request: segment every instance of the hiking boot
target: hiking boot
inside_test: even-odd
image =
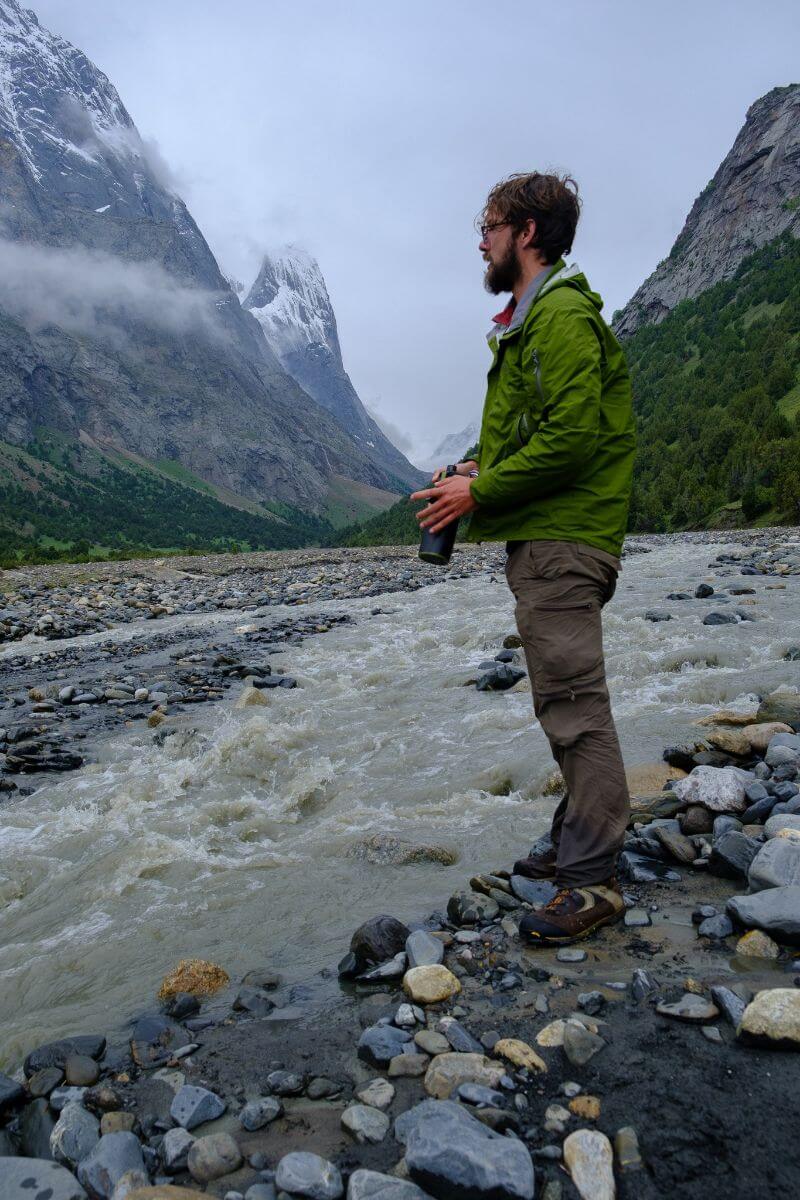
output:
[[[519,927],[520,937],[531,946],[561,945],[567,944],[588,936],[602,926],[618,920],[624,913],[624,900],[614,877],[601,883],[585,887],[560,889],[549,903],[530,912],[523,917]]]
[[[534,880],[551,880],[555,877],[557,854],[556,849],[550,848],[536,854],[532,854],[515,862],[512,873]]]

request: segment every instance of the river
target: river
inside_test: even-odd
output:
[[[546,827],[552,804],[540,791],[554,764],[526,692],[480,693],[463,683],[513,629],[512,601],[503,578],[486,575],[378,598],[325,603],[325,611],[347,610],[355,619],[292,650],[290,668],[300,687],[269,691],[267,707],[235,709],[236,690],[223,702],[170,719],[177,732],[164,740],[148,730],[111,737],[97,748],[98,761],[4,806],[0,858],[0,1064],[13,1067],[29,1048],[58,1035],[119,1028],[126,1018],[151,1005],[160,979],[183,956],[218,961],[235,979],[254,967],[278,968],[290,982],[303,980],[342,957],[354,926],[377,910],[417,919],[438,906],[475,871],[510,864]],[[665,602],[668,591],[693,590],[722,546],[674,542],[628,559],[605,619],[607,668],[626,764],[658,761],[665,744],[697,735],[690,722],[722,705],[745,705],[753,695],[798,682],[798,665],[781,657],[800,640],[799,576],[789,577],[781,591],[770,577],[712,579],[754,587],[753,622],[715,627],[700,624],[714,601]],[[407,843],[445,846],[457,854],[456,864],[380,865],[353,852],[372,835],[393,835]],[[642,619],[648,607],[668,608],[674,619],[658,624]]]

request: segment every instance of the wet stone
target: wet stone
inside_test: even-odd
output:
[[[170,1106],[170,1114],[177,1124],[188,1130],[195,1128],[199,1125],[221,1116],[227,1106],[219,1096],[207,1089],[191,1085],[184,1085],[176,1094]]]
[[[286,1154],[278,1164],[275,1176],[275,1186],[293,1196],[303,1197],[309,1200],[336,1200],[344,1194],[344,1188],[340,1173],[334,1164],[313,1153],[301,1151]]]
[[[21,1114],[19,1125],[20,1152],[31,1158],[51,1158],[50,1137],[55,1126],[55,1121],[45,1099],[37,1099],[26,1105]]]
[[[88,1112],[79,1104],[72,1103],[65,1106],[50,1136],[50,1150],[54,1159],[73,1169],[94,1149],[100,1138],[100,1127],[97,1118]]]
[[[302,1076],[293,1072],[282,1070],[277,1070],[272,1072],[267,1076],[266,1083],[272,1093],[278,1096],[287,1097],[300,1095],[304,1089],[304,1080]]]
[[[722,939],[730,935],[733,931],[733,926],[729,917],[724,914],[718,914],[702,921],[697,928],[698,936],[711,939]]]
[[[793,944],[800,944],[800,886],[789,886],[772,888],[750,895],[733,896],[727,903],[727,912],[740,924],[746,928],[758,928],[780,940],[784,940]]]
[[[237,1011],[248,1012],[254,1016],[267,1016],[275,1009],[275,1003],[263,990],[245,985],[240,988],[232,1004],[232,1008]]]
[[[441,940],[422,930],[416,930],[410,934],[406,942],[405,947],[409,968],[442,964],[444,957],[444,946]]]
[[[19,1083],[0,1071],[0,1114],[19,1106],[27,1099],[25,1089]],[[47,1095],[47,1091],[37,1092],[31,1091],[31,1095],[35,1097]]]
[[[407,927],[392,916],[384,914],[369,919],[356,929],[351,938],[349,955],[340,963],[339,974],[348,977],[359,974],[368,968],[387,961],[403,950],[410,933]]]
[[[66,1104],[73,1102],[82,1103],[88,1089],[82,1087],[64,1086],[55,1088],[50,1094],[49,1099],[50,1106],[55,1112],[60,1112]]]
[[[64,1064],[65,1080],[68,1085],[77,1086],[92,1086],[99,1079],[100,1071],[97,1062],[87,1055],[71,1054],[66,1059]]]
[[[555,896],[557,889],[554,883],[544,880],[531,880],[521,875],[511,875],[511,889],[517,898],[535,906],[545,905]]]
[[[749,868],[759,849],[759,844],[741,832],[731,831],[723,834],[714,841],[709,859],[708,868],[711,873],[722,877],[737,879],[747,875]]]
[[[745,1001],[738,995],[730,989],[721,985],[711,987],[712,999],[728,1022],[735,1028],[739,1025],[746,1006]]]
[[[139,1066],[148,1067],[165,1064],[171,1057],[173,1050],[185,1044],[187,1040],[185,1030],[167,1018],[160,1015],[152,1016],[148,1015],[140,1018],[134,1026],[130,1044],[134,1060]]]
[[[442,1017],[439,1022],[439,1028],[448,1044],[448,1048],[461,1053],[474,1053],[479,1054],[483,1053],[484,1047],[460,1022],[453,1017]]]
[[[94,1035],[83,1035],[63,1039],[40,1046],[27,1056],[24,1063],[24,1071],[27,1078],[40,1070],[55,1066],[63,1069],[67,1056],[74,1054],[86,1055],[96,1060],[100,1059],[105,1051],[106,1041],[105,1037]]]
[[[244,1129],[252,1132],[262,1128],[277,1118],[283,1111],[281,1101],[272,1096],[255,1099],[249,1101],[240,1112],[239,1117],[240,1124]]]
[[[719,1009],[711,1002],[700,996],[688,992],[683,995],[679,1001],[671,1003],[661,1002],[656,1005],[656,1010],[660,1015],[676,1019],[690,1024],[702,1024],[715,1019],[720,1015]]]
[[[478,893],[466,891],[460,891],[453,894],[448,901],[447,910],[448,916],[455,925],[463,925],[486,924],[495,919],[499,913],[499,906],[492,898]]]
[[[362,1144],[367,1143],[375,1144],[383,1141],[389,1131],[390,1123],[389,1119],[381,1110],[362,1104],[348,1106],[342,1113],[341,1120],[342,1127],[354,1137],[356,1141]]]
[[[357,1046],[357,1054],[358,1058],[378,1067],[387,1067],[392,1058],[403,1052],[402,1048],[404,1044],[412,1041],[412,1035],[408,1032],[389,1025],[384,1026],[374,1025],[364,1030],[359,1039]]]
[[[139,1141],[133,1133],[122,1132],[104,1135],[87,1157],[82,1160],[77,1169],[78,1180],[84,1185],[91,1196],[104,1200],[109,1200],[116,1185],[126,1172],[134,1170],[147,1174]]]
[[[236,1170],[242,1163],[242,1156],[237,1144],[231,1135],[226,1133],[217,1133],[196,1139],[189,1149],[187,1161],[189,1173],[197,1182],[206,1183]]]
[[[3,1200],[70,1200],[86,1200],[86,1192],[67,1168],[53,1161],[27,1157],[10,1157],[0,1157],[0,1177]]]

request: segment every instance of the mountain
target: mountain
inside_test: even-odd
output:
[[[390,442],[366,411],[344,367],[334,312],[321,270],[316,260],[300,247],[291,245],[275,256],[265,255],[257,277],[242,304],[262,326],[267,343],[284,369],[319,404],[330,412],[380,470],[398,481],[402,489],[420,484],[421,475]]]
[[[746,257],[787,230],[797,237],[800,232],[800,84],[775,88],[753,103],[734,145],[692,207],[684,225],[667,258],[663,260],[614,319],[614,329],[620,337],[628,337],[644,325],[658,323],[682,300],[695,297],[716,283],[731,278]]]
[[[423,471],[431,472],[438,467],[459,461],[468,449],[472,448],[478,441],[480,430],[480,421],[476,420],[468,424],[461,432],[447,435],[441,440],[433,452],[418,464]]]
[[[385,506],[405,486],[396,473],[381,465],[285,371],[254,317],[244,310],[174,186],[156,148],[142,139],[111,82],[78,49],[40,26],[35,15],[12,0],[0,0],[0,411],[5,446],[26,448],[37,461],[47,461],[53,446],[72,448],[59,457],[102,492],[100,456],[116,471],[122,459],[160,478],[166,470],[174,485],[211,489],[217,503],[259,511],[267,528],[306,514],[348,520]],[[4,458],[0,478],[8,480],[12,455]]]

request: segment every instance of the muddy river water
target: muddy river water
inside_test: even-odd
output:
[[[513,625],[512,602],[503,577],[487,574],[402,593],[373,598],[326,603],[326,611],[346,610],[355,619],[294,649],[287,664],[299,687],[267,691],[265,707],[236,709],[238,685],[221,702],[171,717],[166,739],[148,730],[119,733],[96,748],[97,761],[2,807],[0,859],[0,1065],[16,1065],[23,1050],[60,1034],[111,1029],[150,1004],[160,979],[181,957],[205,957],[223,965],[234,979],[253,967],[277,967],[288,979],[301,980],[342,957],[354,926],[378,910],[416,919],[438,907],[475,871],[509,864],[545,828],[552,804],[540,791],[554,764],[525,689],[496,695],[465,686],[480,661],[497,653]],[[800,638],[800,579],[721,577],[707,567],[723,546],[675,543],[629,558],[605,618],[608,675],[626,763],[658,761],[665,744],[690,737],[692,721],[720,706],[745,706],[754,694],[798,683],[798,664],[782,657]],[[714,600],[665,601],[668,592],[694,589],[702,579],[756,589],[746,600],[755,621],[715,627],[700,623]],[[448,847],[456,864],[373,862],[361,850],[365,839],[392,835],[407,844]],[[652,606],[669,610],[673,620],[653,624],[642,616]]]

